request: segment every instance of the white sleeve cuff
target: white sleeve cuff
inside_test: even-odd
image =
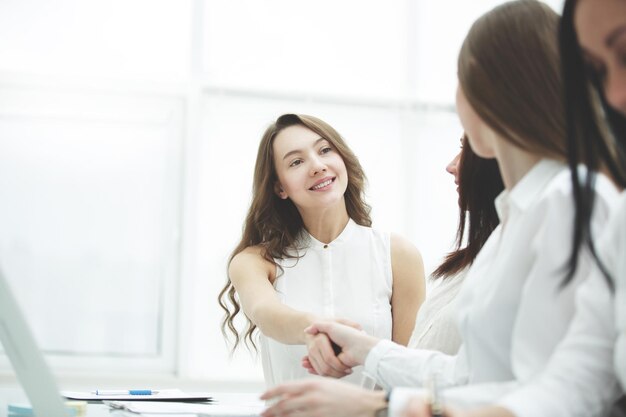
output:
[[[379,373],[378,375],[379,364],[381,360],[388,352],[396,347],[395,343],[389,340],[380,340],[370,351],[366,357],[364,365],[365,372],[370,376],[376,380],[380,382]]]
[[[389,417],[399,417],[405,415],[405,410],[409,402],[413,398],[418,397],[426,401],[427,393],[425,389],[419,389],[400,387],[392,390],[389,402]]]

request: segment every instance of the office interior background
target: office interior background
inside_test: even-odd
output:
[[[56,376],[62,381],[95,378],[196,381],[207,386],[263,386],[260,359],[244,348],[231,355],[220,331],[221,313],[216,297],[225,282],[227,258],[238,240],[251,193],[252,174],[258,142],[266,126],[284,112],[316,115],[336,127],[357,154],[369,179],[368,195],[375,227],[406,236],[422,251],[427,273],[436,267],[455,239],[458,212],[455,185],[444,167],[457,154],[462,130],[455,114],[456,57],[462,41],[473,20],[502,1],[488,0],[314,0],[206,0],[0,0],[0,263]],[[0,375],[3,381],[13,381],[9,362],[0,351]],[[560,12],[562,0],[547,2]]]

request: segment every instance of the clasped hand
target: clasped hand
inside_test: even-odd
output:
[[[309,328],[305,329],[308,353],[302,360],[302,364],[310,373],[325,376],[340,378],[351,373],[353,367],[363,364],[369,350],[379,341],[375,338],[370,336],[363,332],[358,324],[344,319],[335,319],[331,321],[324,321],[313,323]],[[335,355],[331,345],[331,340],[341,348],[340,355]]]

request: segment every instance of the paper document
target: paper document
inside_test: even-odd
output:
[[[121,401],[168,401],[191,402],[204,402],[213,400],[211,394],[204,392],[187,392],[177,389],[160,389],[149,395],[99,395],[92,392],[82,392],[62,391],[61,393],[65,398],[77,400],[96,401],[110,400]]]
[[[194,414],[200,416],[223,417],[257,417],[265,408],[264,402],[259,401],[254,403],[236,404],[202,404],[180,403],[161,403],[137,401],[130,402],[124,401],[106,401],[105,403],[114,409],[118,409],[146,415],[151,414]]]

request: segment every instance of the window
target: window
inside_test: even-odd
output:
[[[6,87],[0,89],[0,192],[3,203],[0,208],[0,255],[1,263],[43,348],[49,353],[63,357],[67,367],[81,367],[97,358],[110,368],[145,367],[174,371],[175,292],[179,261],[182,142],[182,102],[177,99],[121,94],[115,95]]]

